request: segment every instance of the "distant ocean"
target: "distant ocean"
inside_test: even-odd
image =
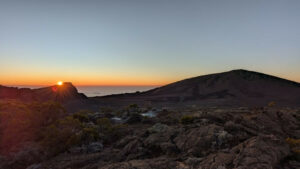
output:
[[[102,96],[114,94],[131,93],[135,92],[140,91],[140,92],[145,91],[155,88],[159,86],[76,86],[77,90],[81,93],[83,93],[87,96],[89,97],[98,96]],[[45,86],[15,86],[13,87],[25,88],[29,88],[34,89],[43,87],[47,87]]]
[[[157,87],[159,86],[78,86],[76,87],[80,93],[84,93],[86,95],[90,97],[97,96],[102,96],[114,94],[129,93],[140,91],[140,92],[149,90]]]

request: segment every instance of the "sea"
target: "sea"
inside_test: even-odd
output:
[[[76,87],[80,93],[84,93],[87,97],[101,96],[116,94],[131,93],[137,92],[141,92],[153,89],[159,86],[79,86],[77,87]]]
[[[76,86],[78,92],[83,93],[88,97],[103,96],[115,94],[131,93],[138,92],[138,91],[141,92],[153,89],[160,86]],[[43,87],[47,87],[45,86],[26,86],[22,85],[24,86],[13,86],[11,87],[25,88],[29,88],[34,89]]]

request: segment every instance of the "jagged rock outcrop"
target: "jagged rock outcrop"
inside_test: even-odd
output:
[[[87,98],[84,94],[80,93],[78,93],[77,89],[70,82],[66,82],[62,84],[64,85],[56,85],[48,87],[35,89],[23,88],[10,87],[0,86],[0,99],[14,99],[26,102],[39,101],[50,101],[67,102],[69,101],[87,99]]]

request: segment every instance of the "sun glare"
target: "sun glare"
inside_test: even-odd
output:
[[[57,84],[58,85],[60,86],[64,83],[62,81],[58,81]]]

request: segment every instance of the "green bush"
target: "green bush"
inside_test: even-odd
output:
[[[128,106],[130,107],[128,108],[139,108],[137,104],[132,104]]]
[[[80,112],[74,113],[73,116],[74,119],[77,119],[81,122],[88,122],[89,120],[89,118],[87,112],[81,111]]]
[[[32,142],[38,144],[43,152],[47,157],[51,157],[63,152],[74,146],[85,144],[100,140],[105,143],[109,144],[117,140],[125,134],[127,130],[126,125],[116,125],[111,123],[110,119],[106,118],[99,118],[96,125],[91,124],[87,112],[79,112],[72,115],[69,115],[61,105],[55,102],[35,103],[26,104],[18,102],[10,101],[6,103],[0,100],[0,155],[8,154],[16,150],[21,150],[24,143]]]
[[[131,104],[124,109],[126,113],[127,112],[138,112],[139,110],[139,106],[136,104]]]
[[[276,102],[272,101],[268,103],[268,107],[272,107],[276,106]]]
[[[67,114],[63,107],[59,104],[54,102],[36,103],[24,104],[24,103],[9,101],[4,107],[3,104],[5,102],[1,102],[1,111],[4,111],[0,115],[0,124],[1,142],[0,146],[1,153],[8,153],[17,148],[18,147],[22,147],[22,144],[28,142],[38,142],[43,138],[43,134],[46,128],[54,124],[58,120],[65,117]]]
[[[98,125],[101,132],[105,132],[110,131],[112,127],[112,123],[111,123],[110,119],[106,118],[101,118],[97,120],[97,125]]]
[[[110,120],[107,118],[100,118],[102,119],[98,119],[97,124],[99,126],[99,130],[101,134],[100,137],[104,142],[105,143],[112,143],[112,142],[117,140],[121,137],[122,137],[124,133],[123,130],[126,129],[127,125],[121,124],[112,124]]]
[[[183,124],[190,124],[194,122],[195,118],[195,117],[189,115],[185,115],[181,117],[180,122]]]
[[[299,162],[300,158],[300,139],[287,138],[286,141],[289,145],[291,149],[292,153],[292,154],[289,158],[293,159],[294,160],[298,160]]]
[[[81,135],[79,134],[82,130],[83,127],[79,120],[74,118],[70,116],[69,116],[65,118],[57,121],[56,123],[49,126],[44,130],[40,142],[41,145],[45,151],[47,155],[52,156],[65,151],[71,147],[75,145],[77,145],[81,143]]]
[[[93,127],[87,127],[83,128],[83,129],[81,133],[81,143],[88,144],[88,143],[96,141],[100,139],[100,136],[97,128]]]

